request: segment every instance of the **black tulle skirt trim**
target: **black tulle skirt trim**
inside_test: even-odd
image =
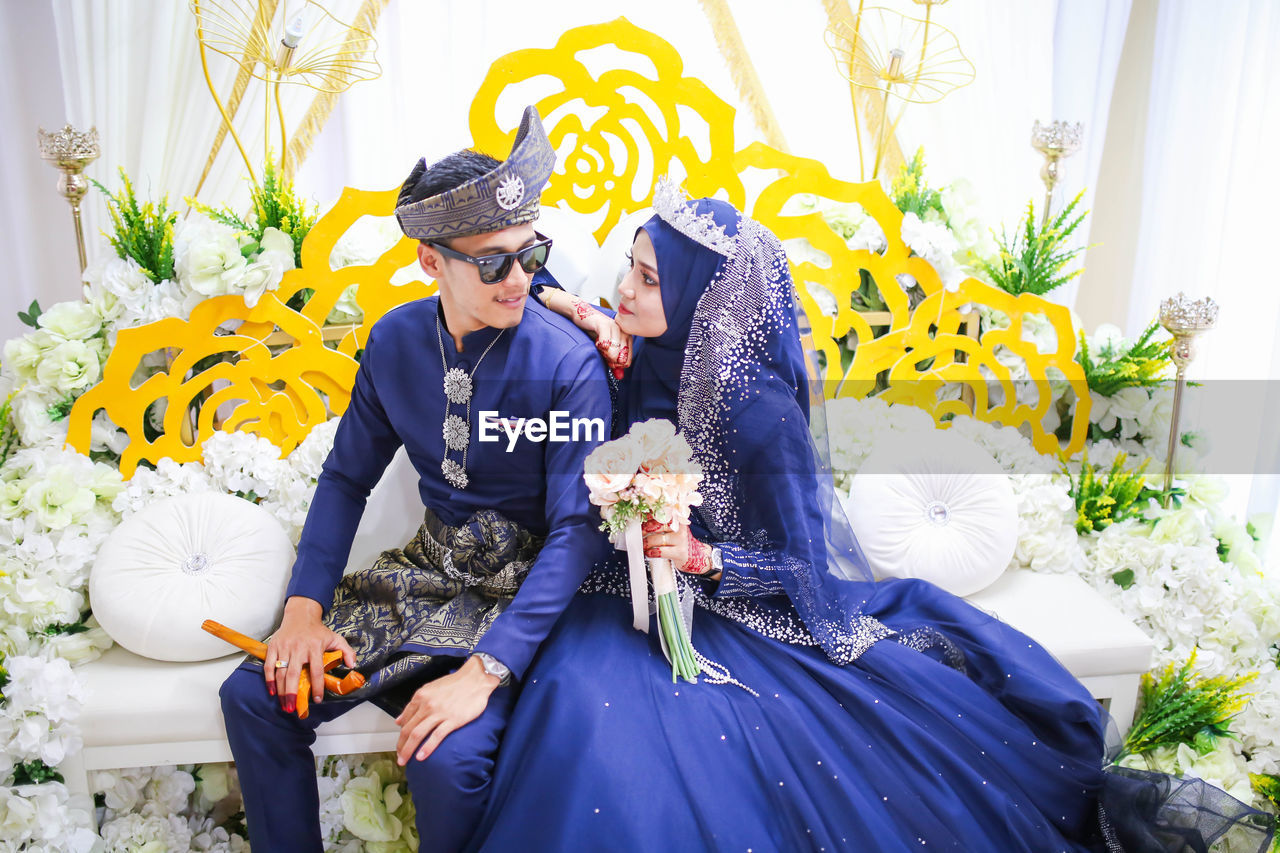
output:
[[[1110,853],[1208,853],[1223,841],[1221,848],[1236,853],[1251,851],[1266,853],[1272,846],[1276,817],[1242,803],[1223,791],[1201,780],[1114,766],[1107,769],[1100,799],[1100,821],[1103,849]]]

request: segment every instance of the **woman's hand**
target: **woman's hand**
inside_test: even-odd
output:
[[[630,366],[632,350],[632,336],[621,330],[615,319],[586,305],[591,317],[583,321],[586,325],[581,327],[596,341],[597,349],[610,368],[619,371]]]
[[[541,298],[545,306],[570,319],[594,341],[602,357],[618,378],[621,371],[630,366],[632,351],[632,336],[621,330],[615,319],[598,310],[589,303],[577,296],[558,289],[545,289]]]
[[[313,702],[322,701],[324,689],[324,668],[323,655],[325,651],[342,650],[345,665],[352,669],[356,663],[354,651],[343,637],[325,626],[321,620],[323,609],[317,601],[301,596],[292,596],[287,601],[281,626],[267,642],[267,650],[263,663],[265,680],[270,695],[279,697],[281,708],[288,713],[296,712],[299,677],[304,668],[308,668]]]
[[[688,526],[676,527],[653,520],[648,520],[642,526],[644,537],[644,552],[646,557],[668,559],[677,570],[700,576],[710,576],[712,571],[710,557],[711,547],[693,536]]]

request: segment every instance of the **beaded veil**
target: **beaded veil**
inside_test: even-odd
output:
[[[860,611],[874,590],[869,566],[837,501],[826,461],[822,394],[813,389],[800,338],[801,320],[786,255],[778,239],[765,227],[713,198],[687,202],[680,191],[668,184],[659,186],[654,205],[661,221],[697,244],[693,252],[713,251],[722,258],[708,282],[681,282],[687,288],[701,288],[688,330],[677,398],[678,422],[705,474],[699,518],[715,540],[736,543],[754,553],[747,581],[726,576],[721,585],[735,583],[748,595],[785,593],[812,636],[832,660],[847,664],[890,631]],[[808,427],[811,420],[817,427],[816,437]]]

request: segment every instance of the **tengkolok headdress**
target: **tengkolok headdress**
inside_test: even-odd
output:
[[[411,238],[422,240],[444,239],[494,231],[536,220],[539,214],[540,194],[554,168],[555,152],[547,137],[535,106],[527,106],[509,157],[492,171],[447,192],[395,208],[395,212],[403,232]]]

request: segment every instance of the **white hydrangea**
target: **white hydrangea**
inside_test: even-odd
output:
[[[315,480],[319,477],[324,463],[332,449],[335,434],[341,418],[332,418],[325,423],[315,426],[306,437],[289,456],[289,463],[298,474],[311,480]]]
[[[68,426],[67,418],[54,420],[50,413],[50,408],[61,400],[63,395],[39,385],[29,386],[14,397],[12,404],[12,415],[17,435],[22,446],[29,448],[42,447],[60,447],[66,442]]]
[[[50,766],[60,765],[70,750],[80,749],[81,740],[74,724],[84,700],[83,687],[66,660],[16,656],[6,658],[4,664],[10,678],[4,689],[4,703],[0,707],[0,714],[9,720],[9,739],[3,750],[10,759],[17,761],[39,760]]]
[[[54,782],[10,787],[0,786],[0,851],[46,851],[50,853],[91,853],[98,839],[90,828],[91,824],[89,813],[71,806],[65,784]]]
[[[901,227],[901,238],[915,254],[925,259],[935,270],[945,288],[950,291],[956,291],[964,275],[953,259],[959,249],[959,244],[945,223],[936,219],[936,214],[923,220],[912,211],[903,216]]]
[[[378,217],[367,215],[359,218],[342,235],[334,246],[329,261],[331,268],[335,269],[356,265],[369,265],[375,262],[403,238],[403,234],[394,216]]]
[[[197,463],[177,463],[171,459],[166,458],[159,461],[154,469],[138,468],[112,504],[112,508],[124,518],[130,517],[150,503],[168,497],[212,491],[215,487],[203,466]]]
[[[158,815],[144,816],[140,814],[130,813],[106,822],[101,826],[101,835],[106,844],[106,853],[169,853],[173,851],[186,851],[191,849],[192,834],[190,828],[182,817],[175,815],[162,816]]]
[[[205,441],[202,449],[205,471],[214,485],[230,493],[254,494],[261,498],[269,497],[279,484],[289,476],[289,466],[280,456],[280,450],[267,439],[247,432],[218,432]]]

